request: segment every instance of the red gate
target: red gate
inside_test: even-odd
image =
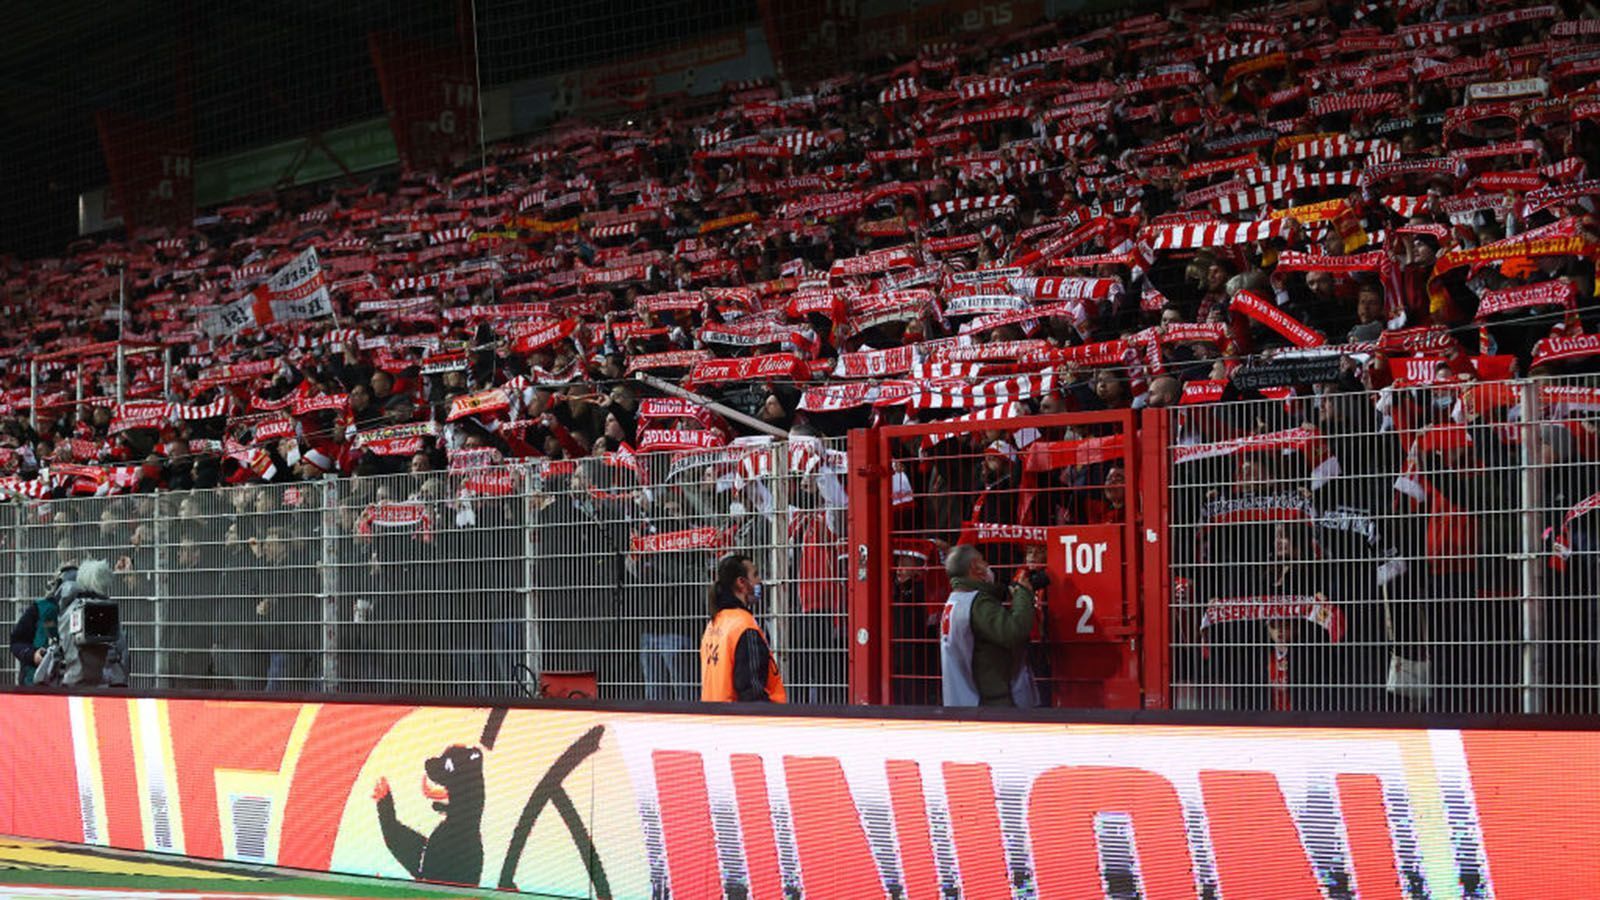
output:
[[[995,419],[979,413],[935,423],[893,426],[852,432],[850,443],[850,582],[852,638],[850,682],[852,702],[933,705],[940,703],[939,616],[949,589],[942,562],[946,550],[957,543],[976,543],[1003,580],[1032,567],[1044,567],[1053,580],[1043,598],[1029,658],[1045,704],[1066,707],[1134,707],[1164,704],[1158,687],[1146,698],[1139,655],[1160,670],[1162,653],[1142,643],[1141,577],[1161,530],[1158,526],[1145,541],[1141,509],[1161,494],[1144,490],[1138,413],[1125,410]],[[1165,592],[1150,590],[1152,602]]]

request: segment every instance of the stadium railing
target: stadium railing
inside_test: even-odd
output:
[[[837,573],[843,538],[842,451],[818,441],[761,443],[595,459],[150,494],[3,505],[4,572],[11,577],[17,612],[44,593],[61,563],[103,557],[113,564],[136,687],[476,696],[519,692],[662,700],[699,698],[698,647],[716,555],[736,551],[754,558],[765,582],[763,623],[783,665],[792,700],[843,703],[845,690],[842,579]]]
[[[1600,702],[1594,512],[1600,504],[1600,378],[1430,385],[1144,410],[882,427],[834,441],[775,442],[617,457],[199,491],[0,504],[1,573],[11,579],[17,612],[43,593],[61,562],[101,556],[114,564],[139,687],[473,695],[519,692],[665,700],[697,697],[697,646],[715,556],[737,550],[755,559],[766,583],[762,617],[797,702],[937,703],[939,553],[962,538],[988,544],[1005,577],[1024,564],[1050,564],[1060,529],[1097,530],[1120,540],[1120,562],[1085,619],[1069,602],[1087,590],[1070,577],[1053,586],[1033,657],[1047,698],[1061,705],[1481,713],[1592,713]]]
[[[1600,381],[1576,379],[1445,384],[1178,408],[1168,414],[1168,523],[1171,695],[1175,707],[1218,709],[1395,710],[1470,713],[1592,713],[1596,707],[1595,545],[1589,512],[1600,503]]]

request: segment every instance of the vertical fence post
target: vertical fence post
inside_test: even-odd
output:
[[[1545,667],[1544,637],[1545,609],[1541,546],[1541,510],[1543,506],[1539,465],[1538,427],[1543,416],[1540,404],[1539,381],[1525,380],[1520,383],[1522,416],[1520,449],[1520,507],[1522,516],[1519,551],[1522,597],[1522,712],[1539,713],[1543,710]]]
[[[15,500],[7,506],[14,512],[12,527],[13,579],[14,601],[12,622],[16,621],[25,609],[24,605],[33,601],[27,595],[27,576],[25,563],[27,556],[24,551],[24,541],[26,534],[24,523],[27,505]],[[20,664],[11,659],[12,684],[20,684]]]
[[[155,662],[154,669],[155,686],[159,689],[167,687],[168,673],[172,648],[168,644],[165,626],[167,616],[166,605],[168,594],[166,582],[166,552],[165,554],[162,503],[166,496],[159,489],[155,495],[155,512],[151,520],[153,556],[153,568],[151,583],[152,648]]]
[[[126,280],[127,260],[123,259],[119,269],[119,311],[117,327],[116,366],[116,401],[119,407],[123,404],[125,399],[126,367],[126,354],[123,340],[126,328]]]
[[[799,607],[791,602],[796,583],[788,568],[789,555],[788,550],[789,533],[788,506],[790,501],[791,445],[784,442],[773,442],[773,460],[774,471],[770,536],[768,558],[763,564],[762,580],[766,583],[767,631],[772,650],[779,662],[781,677],[786,685],[794,684],[799,672],[812,672],[817,667],[810,665],[797,668],[791,652],[789,618]],[[799,700],[800,691],[790,690],[790,700]],[[805,629],[797,628],[795,633],[804,633]]]
[[[1141,595],[1132,599],[1142,604],[1142,643],[1141,678],[1145,708],[1165,709],[1173,706],[1171,679],[1172,665],[1171,639],[1174,610],[1172,604],[1173,579],[1169,528],[1171,507],[1167,464],[1174,411],[1167,409],[1146,409],[1141,412],[1137,434],[1139,446],[1137,473],[1137,489],[1129,494],[1130,501],[1137,497],[1139,514],[1135,548],[1130,548],[1129,565],[1140,567],[1134,581]]]
[[[322,641],[321,648],[322,690],[335,691],[339,689],[338,655],[339,643],[339,588],[336,539],[338,495],[338,479],[330,473],[322,481],[320,564]]]
[[[523,620],[525,653],[524,663],[535,679],[541,679],[543,673],[542,660],[541,607],[539,592],[535,588],[533,574],[536,552],[533,534],[533,523],[536,517],[534,484],[535,470],[533,463],[524,464],[523,479],[523,515],[521,521],[523,555],[522,578],[522,592],[524,600]],[[537,683],[526,687],[531,690],[537,690]]]
[[[29,417],[30,427],[36,431],[38,427],[38,407],[39,399],[38,394],[39,374],[37,356],[29,362],[29,380],[30,396]]]
[[[891,702],[890,642],[893,638],[892,617],[885,615],[889,605],[879,576],[886,557],[892,563],[892,553],[875,552],[875,548],[887,547],[889,537],[884,510],[890,495],[880,487],[888,479],[892,484],[892,470],[879,463],[879,434],[875,431],[852,429],[847,438],[848,469],[846,473],[849,499],[846,545],[849,609],[847,636],[849,685],[847,702],[855,704],[885,704]]]

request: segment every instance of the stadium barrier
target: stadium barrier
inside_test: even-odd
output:
[[[1070,721],[987,716],[957,721],[862,710],[822,719],[796,711],[647,711],[591,706],[428,706],[382,702],[4,693],[0,705],[0,830],[19,836],[399,879],[417,878],[567,897],[890,897],[894,896],[1203,897],[1591,896],[1600,893],[1600,810],[1600,733],[1535,723],[1519,730],[1427,723],[1422,727],[1274,727],[1270,712],[1234,722],[1177,713],[1076,714]]]
[[[1600,473],[1594,465],[1600,432],[1600,388],[1588,379],[1478,383],[1442,382],[1373,394],[1327,393],[1311,397],[1178,407],[1165,422],[1169,487],[1166,543],[1171,579],[1147,579],[1146,588],[1168,592],[1173,704],[1196,709],[1405,710],[1486,713],[1595,713],[1600,690],[1596,677],[1595,550],[1588,512],[1600,503]]]
[[[853,433],[848,445],[804,440],[403,475],[0,506],[1,563],[21,606],[42,594],[60,562],[101,555],[114,561],[140,687],[483,696],[521,692],[661,700],[693,699],[698,681],[696,648],[714,556],[734,549],[754,557],[767,583],[761,607],[794,700],[808,703],[937,704],[943,549],[963,539],[977,543],[1006,579],[1032,564],[1052,573],[1030,661],[1048,706],[1590,714],[1600,705],[1591,515],[1600,499],[1600,391],[1590,379],[1427,385],[1368,393],[1019,417],[1016,402],[934,424],[885,426]]]
[[[836,565],[843,548],[843,452],[823,442],[750,441],[731,446],[591,459],[129,496],[4,505],[5,565],[20,609],[47,591],[51,576],[68,560],[103,557],[113,562],[137,686],[197,689],[489,696],[535,692],[658,700],[698,698],[698,644],[715,557],[734,550],[753,557],[764,578],[765,624],[796,702],[845,702],[844,586]]]

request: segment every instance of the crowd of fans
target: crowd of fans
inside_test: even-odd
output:
[[[1474,388],[1506,376],[1584,373],[1600,355],[1593,314],[1599,116],[1600,22],[1587,4],[1306,1],[1222,15],[1194,2],[1100,26],[1054,21],[982,40],[937,44],[814,84],[731,84],[711,111],[667,100],[610,123],[565,122],[534,140],[499,144],[453,171],[407,172],[254,198],[204,213],[189,227],[77,242],[59,259],[7,262],[0,373],[0,491],[33,499],[410,472],[418,477],[510,459],[540,459],[552,479],[573,478],[572,460],[638,473],[644,453],[684,458],[744,446],[745,425],[663,394],[638,375],[674,381],[798,437],[838,436],[851,427],[1076,411],[1194,406],[1173,440],[1212,448],[1176,458],[1177,477],[1247,495],[1263,484],[1309,489],[1327,458],[1366,459],[1373,479],[1333,479],[1340,504],[1392,510],[1393,478],[1412,461],[1417,506],[1447,520],[1486,502],[1440,473],[1492,452],[1477,429],[1514,418],[1521,399]],[[1050,523],[1123,521],[1117,453],[1096,451],[1106,431],[981,431],[924,440],[896,466],[895,509],[906,527],[948,547],[969,521]],[[314,249],[332,302],[308,318],[219,315]],[[1217,597],[1318,595],[1264,558],[1213,584],[1184,582],[1210,627],[1239,628]],[[1350,624],[1383,651],[1357,666],[1362,684],[1422,679],[1429,629]],[[794,454],[816,517],[798,516],[807,546],[833,546],[841,503],[816,476],[842,469],[822,451]],[[1430,531],[1366,542],[1403,559],[1466,560],[1470,540]],[[827,642],[843,598],[835,586],[801,599]],[[1569,478],[1550,529],[1568,537],[1589,493]],[[355,517],[415,527],[418,514],[371,500]],[[1024,503],[1027,472],[1067,489],[1056,502]],[[1186,523],[1239,513],[1198,490]],[[679,665],[679,638],[651,635],[652,666]],[[1355,433],[1388,435],[1385,452],[1327,449]],[[1265,398],[1274,413],[1204,413],[1210,403]],[[1576,387],[1550,398],[1574,411],[1600,406],[1600,395]],[[1231,552],[1199,536],[1193,564],[1221,568]],[[1308,461],[1301,473],[1252,471],[1290,449]],[[1264,543],[1301,559],[1319,542],[1281,534]],[[793,565],[829,582],[838,562],[820,552]],[[1586,458],[1594,443],[1574,426],[1562,459]],[[646,527],[611,544],[693,531]],[[468,491],[504,497],[513,487],[487,478]],[[1267,659],[1277,697],[1294,680]]]

